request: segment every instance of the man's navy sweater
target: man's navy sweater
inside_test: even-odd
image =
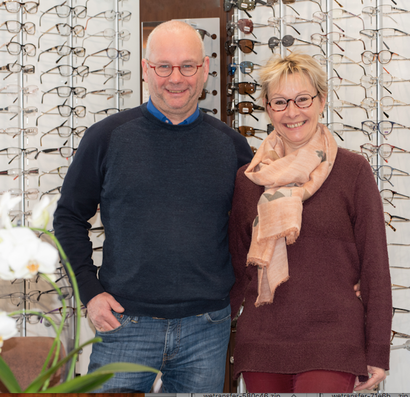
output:
[[[167,125],[149,113],[144,105],[109,117],[89,128],[81,142],[63,183],[62,192],[54,218],[54,229],[74,269],[79,286],[82,303],[86,303],[99,293],[108,292],[125,308],[125,314],[166,318],[180,318],[221,309],[229,305],[229,292],[234,282],[234,278],[228,246],[227,226],[237,169],[250,161],[252,154],[246,139],[218,120],[203,113],[189,125]],[[89,220],[96,212],[99,203],[105,233],[102,266],[97,277],[92,258],[92,246],[88,236]]]

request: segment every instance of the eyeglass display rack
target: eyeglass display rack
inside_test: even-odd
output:
[[[410,292],[410,283],[410,271],[408,266],[410,225],[410,176],[410,107],[410,29],[410,8],[408,2],[401,0],[271,0],[266,2],[258,0],[223,0],[232,35],[227,35],[227,48],[231,47],[228,70],[231,80],[228,85],[228,122],[234,129],[246,125],[249,144],[256,150],[272,128],[266,113],[258,110],[252,105],[237,111],[239,102],[248,101],[263,107],[263,101],[258,96],[258,85],[255,93],[241,95],[234,87],[243,82],[258,83],[258,65],[262,65],[274,54],[286,55],[293,51],[308,53],[319,60],[327,74],[329,84],[328,101],[322,120],[334,134],[339,146],[366,155],[373,168],[383,199],[383,206],[386,213],[386,229],[393,287],[393,306],[409,310]],[[407,375],[410,369],[407,340],[395,337],[392,343],[391,366],[387,379],[379,388],[391,392],[402,392],[410,389],[410,380]],[[410,335],[410,314],[396,313],[393,318],[393,330],[406,335]],[[386,150],[372,148],[369,143],[376,146],[387,143]],[[376,125],[376,130],[369,129],[368,125]],[[394,194],[394,200],[389,200],[388,194]],[[252,27],[247,23],[245,19],[252,20]],[[382,189],[391,189],[396,194]],[[240,40],[250,39],[253,43]],[[391,124],[394,129],[389,133]]]
[[[130,81],[132,73],[127,66],[127,41],[130,37],[129,31],[131,14],[126,0],[102,0],[66,1],[42,0],[38,7],[32,7],[35,2],[22,3],[11,1],[0,7],[0,121],[0,171],[8,171],[9,175],[1,174],[0,193],[11,190],[14,195],[22,195],[22,200],[13,223],[30,227],[29,213],[43,194],[50,194],[50,198],[59,191],[67,168],[83,135],[74,134],[84,129],[107,115],[135,106],[135,101]],[[62,303],[52,294],[46,292],[52,289],[51,285],[39,277],[28,280],[11,282],[0,279],[1,296],[13,294],[13,303],[10,296],[0,300],[0,308],[8,313],[18,310],[37,310],[45,313],[53,311],[50,315],[58,323],[61,318],[58,308]],[[54,336],[54,331],[47,323],[38,321],[34,316],[19,316],[20,336]],[[62,340],[67,352],[71,349],[75,334],[75,316],[67,319]],[[101,255],[98,247],[102,245],[103,233],[90,233],[95,251],[95,264],[100,265]],[[61,287],[70,287],[66,276],[57,283]],[[78,73],[85,63],[89,71],[82,78]],[[95,226],[101,225],[98,214],[90,222]],[[67,55],[56,53],[61,50],[71,47]],[[35,73],[26,73],[31,68],[26,65],[33,65]],[[60,109],[68,111],[66,116],[61,116]],[[53,228],[51,220],[47,228]],[[7,69],[17,70],[11,74]],[[89,326],[84,320],[84,328]],[[67,306],[73,306],[69,300]],[[69,14],[63,17],[64,11]],[[69,106],[58,109],[62,105]],[[19,64],[22,70],[18,72]]]

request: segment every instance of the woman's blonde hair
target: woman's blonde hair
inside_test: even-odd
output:
[[[301,53],[294,52],[289,55],[282,57],[277,55],[272,57],[265,65],[261,67],[259,74],[260,78],[258,82],[262,85],[260,97],[264,100],[268,101],[269,89],[272,93],[290,74],[298,73],[302,76],[306,76],[317,91],[319,95],[319,99],[322,100],[327,96],[327,78],[326,74],[322,69],[318,62],[314,58],[309,55]]]

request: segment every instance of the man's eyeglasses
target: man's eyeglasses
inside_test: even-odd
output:
[[[43,16],[50,13],[53,14],[57,14],[58,17],[62,18],[66,18],[70,16],[70,14],[72,14],[73,18],[78,18],[82,19],[86,18],[87,14],[87,7],[85,6],[80,6],[80,5],[73,7],[66,5],[67,1],[64,1],[61,5],[57,5],[52,7],[46,11],[42,13],[42,14],[39,19],[39,26],[41,26],[41,21]],[[55,10],[55,12],[51,11]]]
[[[173,72],[174,68],[178,69],[182,76],[186,77],[190,77],[194,76],[197,72],[199,68],[203,66],[203,63],[198,65],[191,63],[184,64],[179,66],[179,65],[174,66],[169,64],[154,65],[147,61],[148,66],[152,69],[154,69],[154,72],[160,77],[169,77]]]
[[[83,98],[87,95],[87,91],[85,87],[75,87],[63,86],[59,86],[51,89],[43,93],[41,100],[41,103],[43,103],[44,96],[47,94],[50,94],[55,92],[59,97],[63,98],[67,98],[72,94],[77,97],[79,98]]]
[[[16,13],[20,12],[21,8],[23,8],[23,12],[30,13],[28,14],[33,14],[37,13],[39,5],[39,3],[38,2],[30,1],[25,2],[11,1],[6,0],[6,1],[1,2],[0,7],[4,6],[7,12],[12,13]]]
[[[308,94],[298,95],[295,99],[275,98],[267,101],[267,105],[269,105],[273,111],[278,112],[285,111],[288,106],[290,101],[293,101],[296,106],[301,109],[309,108],[312,105],[313,101],[319,94],[312,96]]]
[[[48,70],[40,75],[40,81],[42,84],[42,76],[46,74],[58,74],[52,71],[57,70],[60,75],[64,77],[74,76],[79,76],[83,78],[87,77],[89,73],[89,67],[84,65],[78,66],[79,67],[74,67],[70,65],[59,65]]]
[[[393,199],[402,199],[406,200],[410,199],[410,196],[405,195],[397,192],[390,189],[382,189],[380,192],[381,196],[383,200],[391,205],[395,208],[397,207],[393,204]]]
[[[392,186],[394,186],[392,182],[390,181],[393,175],[394,176],[408,176],[410,175],[408,172],[386,165],[383,165],[379,166],[371,166],[374,175],[375,173],[381,181],[385,181],[387,182]]]
[[[20,23],[19,21],[9,20],[11,21],[6,21],[1,24],[0,28],[5,25],[6,29],[9,33],[19,33],[23,28],[23,30],[26,34],[33,35],[36,33],[36,27],[34,23],[32,22]],[[3,30],[5,29],[0,29]]]

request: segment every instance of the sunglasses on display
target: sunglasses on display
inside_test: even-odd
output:
[[[255,102],[255,98],[251,95],[256,92],[257,88],[261,85],[257,83],[243,82],[239,82],[241,83],[234,83],[228,84],[227,89],[227,96],[232,96],[235,90],[236,91],[237,90],[240,95],[247,95],[252,98]]]
[[[226,41],[225,44],[225,50],[227,55],[232,56],[234,55],[237,48],[239,48],[243,53],[247,54],[251,53],[258,54],[254,50],[255,45],[262,44],[259,42],[254,40],[248,39],[239,39],[241,40]]]
[[[238,128],[237,126],[237,131],[242,135],[248,138],[254,137],[255,138],[261,140],[263,140],[264,139],[254,134],[258,133],[256,132],[266,133],[266,131],[258,129],[256,129],[250,126],[239,126]]]
[[[247,11],[251,11],[255,9],[257,3],[266,6],[267,4],[265,1],[261,0],[224,0],[224,12],[228,12],[234,7],[238,8],[240,10],[245,12],[249,19],[253,16]]]
[[[235,111],[237,111],[241,114],[248,115],[252,116],[256,121],[259,121],[259,119],[253,115],[253,111],[263,111],[266,109],[262,106],[260,106],[252,102],[244,101],[242,101],[235,105],[233,102],[229,103],[227,107],[227,112],[228,116],[229,116],[233,115]]]

